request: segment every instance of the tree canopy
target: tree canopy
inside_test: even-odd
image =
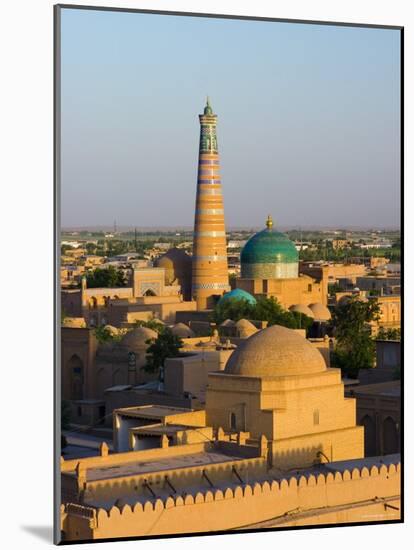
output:
[[[380,308],[377,299],[371,299],[367,301],[362,301],[357,297],[353,297],[343,303],[338,305],[333,312],[332,323],[336,342],[336,346],[332,356],[332,363],[350,377],[356,378],[360,369],[373,367],[375,362],[375,342],[371,335],[370,323],[379,319]]]
[[[140,320],[136,320],[133,324],[137,327],[142,326],[153,330],[160,334],[161,333],[166,329],[165,325],[155,318],[146,321]]]
[[[313,321],[310,317],[296,312],[292,312],[284,309],[274,298],[258,297],[255,305],[246,300],[237,298],[230,298],[218,303],[214,309],[212,316],[213,321],[220,325],[224,320],[230,319],[236,322],[242,318],[251,320],[268,321],[268,326],[275,325],[280,325],[294,329],[302,328],[307,330],[311,326]]]
[[[90,272],[86,274],[87,284],[88,288],[110,288],[123,287],[127,285],[126,277],[123,271],[118,269],[112,266],[108,266],[107,268],[97,268]]]
[[[385,329],[384,327],[380,327],[378,332],[376,336],[376,339],[381,340],[393,340],[400,341],[401,339],[401,330],[398,328],[394,328]]]
[[[147,341],[150,345],[147,349],[147,361],[143,368],[147,372],[157,373],[164,367],[165,360],[170,357],[175,357],[179,356],[181,346],[182,348],[183,343],[181,339],[172,333],[171,329],[167,327],[164,327],[156,339]]]

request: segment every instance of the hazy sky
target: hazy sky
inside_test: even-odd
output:
[[[193,226],[199,135],[198,114],[202,112],[207,93],[218,119],[218,143],[221,160],[226,226],[261,226],[269,212],[280,226],[398,226],[400,213],[400,62],[399,31],[315,25],[62,9],[62,226],[120,225],[153,226]]]

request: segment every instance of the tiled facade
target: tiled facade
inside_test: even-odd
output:
[[[197,303],[197,309],[205,309],[212,306],[214,301],[213,296],[220,295],[229,290],[228,271],[226,247],[226,238],[223,201],[221,188],[220,165],[218,153],[216,132],[217,116],[213,113],[208,100],[203,114],[199,116],[201,125],[200,136],[199,160],[194,232],[192,274],[192,297]]]

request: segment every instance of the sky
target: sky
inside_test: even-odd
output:
[[[400,227],[400,36],[398,30],[348,27],[87,10],[63,9],[61,35],[61,227],[113,226],[162,227],[192,227],[194,219],[200,120],[207,94],[218,117],[218,141],[227,227],[261,227],[269,213],[280,227]]]

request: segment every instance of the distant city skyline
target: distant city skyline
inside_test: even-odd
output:
[[[317,25],[62,9],[62,187],[61,220],[62,228],[111,227],[115,219],[119,228],[193,228],[199,131],[198,117],[209,94],[214,112],[218,115],[218,145],[221,158],[226,228],[261,228],[270,212],[278,227],[310,229],[373,228],[400,229],[400,36],[397,30]]]

